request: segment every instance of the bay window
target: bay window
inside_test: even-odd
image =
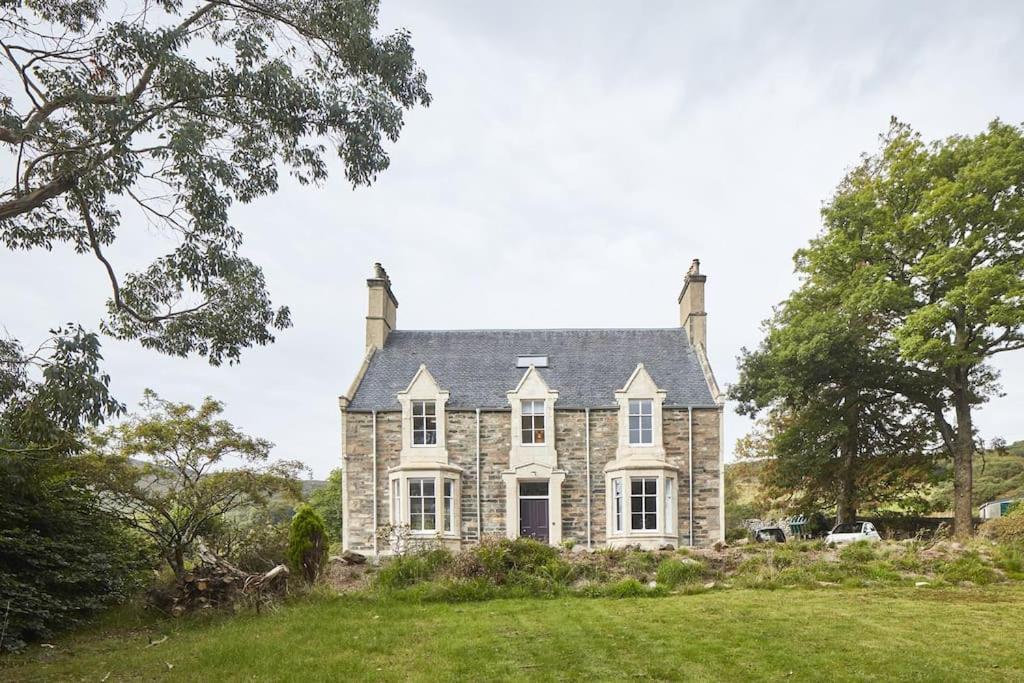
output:
[[[443,484],[443,530],[448,533],[453,533],[455,529],[454,526],[454,495],[455,481],[446,477]]]
[[[616,478],[612,480],[613,494],[613,517],[614,531],[618,532],[622,532],[623,501],[622,478]]]
[[[646,478],[631,478],[631,530],[653,531],[658,529],[657,517],[657,485],[658,479],[653,477]]]
[[[414,531],[432,531],[436,529],[436,513],[435,480],[424,478],[408,479],[409,497],[409,526]]]

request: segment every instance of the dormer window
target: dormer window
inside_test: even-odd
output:
[[[437,442],[437,431],[436,402],[431,400],[413,400],[412,405],[412,434],[414,446],[434,446]]]
[[[651,445],[653,441],[653,401],[649,399],[630,399],[628,404],[629,440],[630,445]]]
[[[545,445],[545,400],[522,400],[522,444],[527,445]]]

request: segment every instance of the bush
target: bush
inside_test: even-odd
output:
[[[1002,516],[988,521],[981,525],[980,534],[985,537],[1002,542],[1017,543],[1024,543],[1024,505],[1015,504],[1008,513]]]
[[[386,589],[397,589],[432,580],[443,570],[452,565],[452,556],[450,552],[444,549],[429,549],[406,555],[398,555],[386,561],[376,575],[375,580],[377,586]]]
[[[627,578],[607,586],[600,592],[604,597],[619,598],[642,597],[649,595],[652,592],[647,587],[635,578]]]
[[[308,583],[314,583],[326,566],[328,550],[326,532],[323,521],[309,505],[302,505],[292,519],[289,540],[288,557],[293,567],[302,574]]]
[[[505,539],[485,539],[477,546],[460,554],[452,563],[450,574],[456,578],[468,578],[485,577],[499,585],[511,582],[522,582],[524,575],[539,576],[561,582],[570,580],[572,565],[560,559],[557,549],[532,539],[522,537],[513,540]]]
[[[273,501],[265,505],[251,507],[241,513],[217,520],[203,538],[210,550],[243,571],[253,573],[265,572],[280,564],[288,562],[290,522],[295,513],[289,505]]]
[[[1006,573],[1008,578],[1016,580],[1024,580],[1024,544],[1005,544],[997,547],[995,561],[996,566]]]
[[[681,584],[697,583],[702,577],[704,566],[696,560],[683,560],[668,558],[660,563],[657,568],[657,583],[671,589]]]
[[[952,583],[967,582],[983,585],[994,582],[998,577],[996,571],[985,563],[978,553],[970,551],[950,561],[941,563],[939,567],[939,575],[945,580]]]
[[[868,541],[856,541],[858,542],[848,544],[840,549],[840,557],[842,561],[850,563],[864,563],[872,561],[876,559],[876,551]]]
[[[645,582],[653,575],[657,567],[657,559],[654,554],[646,551],[640,551],[634,550],[627,553],[621,563],[622,569],[630,576],[640,581]]]
[[[126,529],[101,510],[99,502],[88,484],[59,459],[30,461],[4,456],[0,460],[0,622],[4,631],[0,651],[20,649],[30,640],[48,637],[57,629],[73,626],[97,611],[127,599],[142,589],[156,560],[146,539]]]

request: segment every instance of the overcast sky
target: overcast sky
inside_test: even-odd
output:
[[[340,463],[338,396],[346,391],[363,356],[366,279],[375,260],[386,265],[399,301],[399,328],[665,327],[678,324],[677,296],[690,259],[700,257],[707,281],[709,355],[721,385],[735,381],[738,350],[760,340],[760,323],[795,284],[791,255],[820,229],[819,207],[861,152],[870,151],[894,114],[930,138],[980,131],[995,116],[1016,124],[1024,120],[1024,11],[1018,3],[724,3],[382,2],[381,29],[408,28],[436,102],[410,114],[388,170],[373,187],[352,191],[337,167],[330,182],[320,189],[285,184],[278,194],[232,212],[246,236],[244,252],[264,267],[275,302],[291,306],[295,325],[272,346],[247,352],[240,366],[212,368],[201,359],[167,358],[126,343],[104,340],[106,361],[117,397],[134,406],[147,386],[172,400],[198,402],[207,394],[227,402],[227,416],[243,429],[276,442],[275,456],[304,460],[320,478]],[[70,319],[95,327],[109,292],[99,263],[67,251],[0,254],[0,323],[28,345],[44,338],[47,329]],[[1006,395],[985,406],[976,419],[983,438],[1023,439],[1024,352],[999,359]],[[137,222],[123,227],[128,237],[110,252],[123,272],[148,260],[159,237]],[[727,452],[750,424],[729,410]]]

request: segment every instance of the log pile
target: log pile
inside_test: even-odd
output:
[[[264,573],[251,574],[242,571],[202,547],[199,552],[201,563],[184,575],[179,583],[169,611],[175,617],[191,611],[216,607],[231,607],[250,602],[260,611],[261,607],[286,593],[289,571],[285,565],[279,565]]]

